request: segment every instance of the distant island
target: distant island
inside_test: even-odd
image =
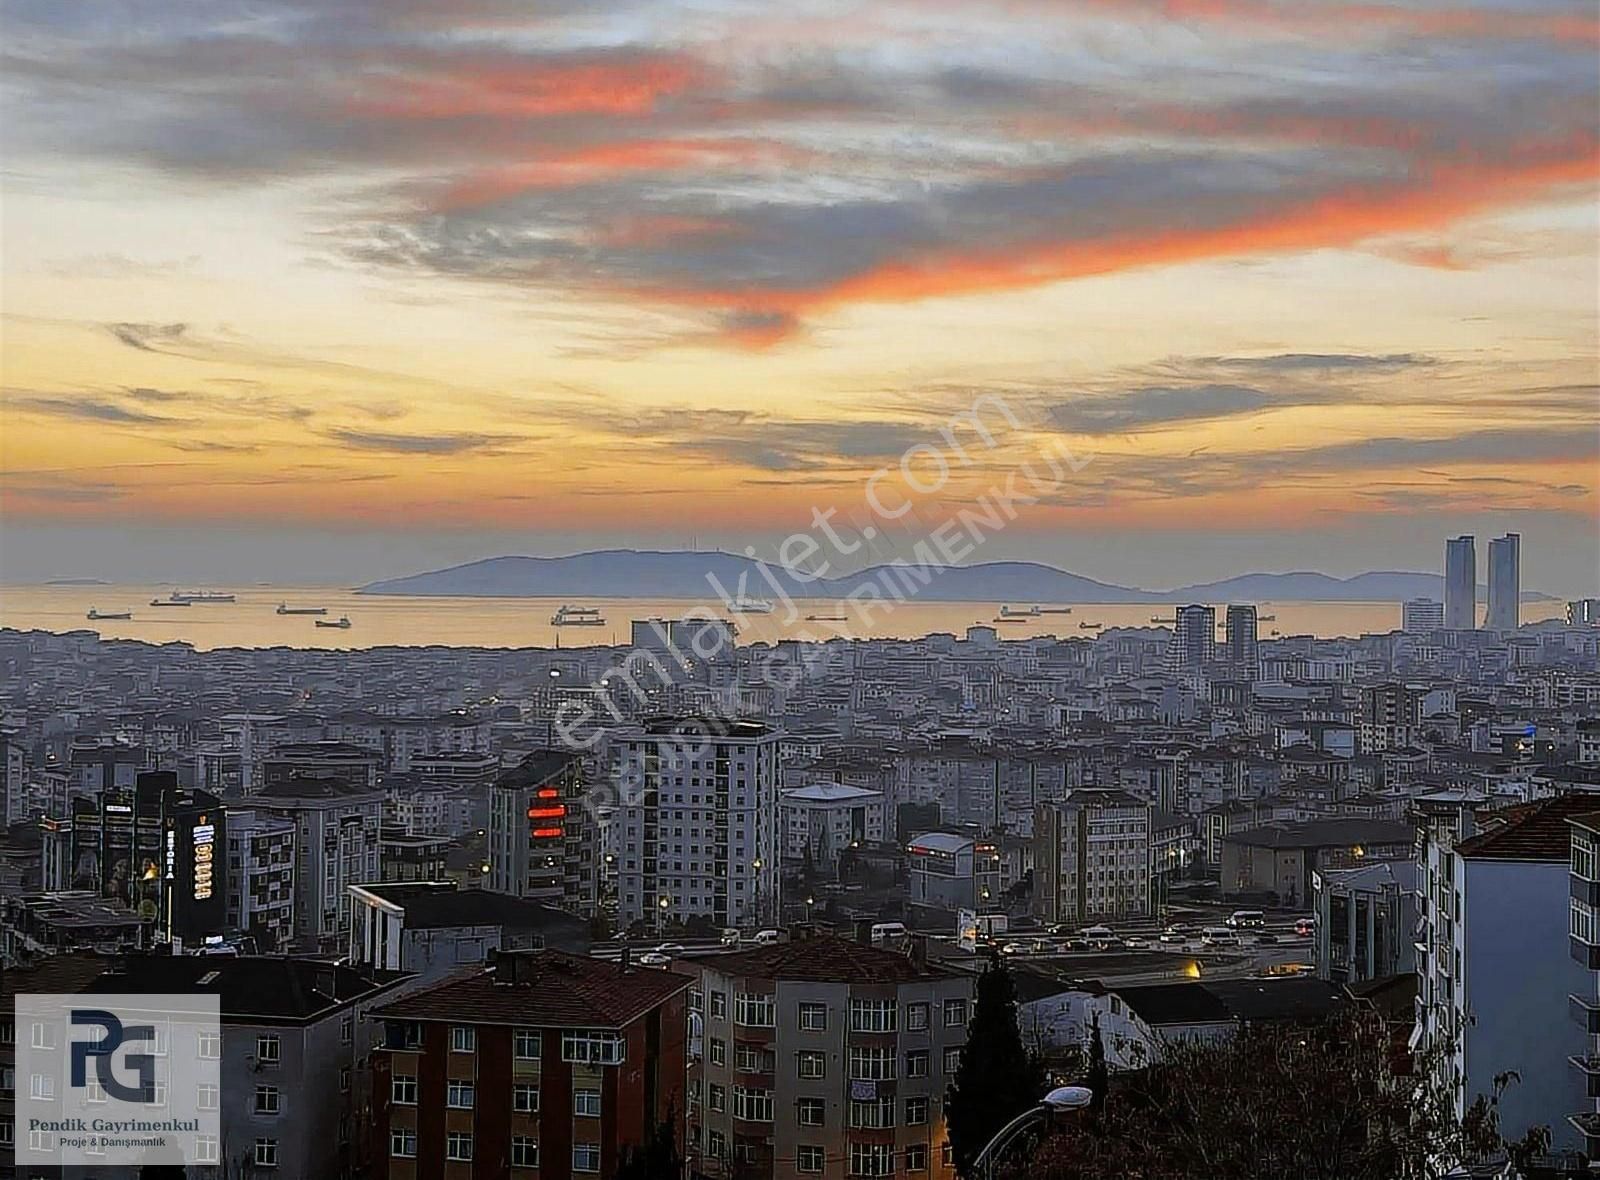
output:
[[[772,598],[777,594],[757,560],[721,551],[648,551],[613,549],[553,557],[501,556],[360,586],[360,594],[405,596],[570,598],[651,598],[713,602],[719,597],[713,581],[729,595]],[[1000,561],[925,570],[911,597],[926,601],[1037,604],[1299,601],[1398,602],[1421,597],[1443,600],[1443,576],[1421,572],[1373,571],[1343,579],[1316,572],[1255,573],[1163,591],[1104,583],[1037,562]],[[863,584],[888,578],[903,586],[916,566],[874,566],[848,574],[808,580],[770,564],[765,567],[791,598],[844,599]],[[1552,596],[1524,591],[1523,601],[1547,601]]]
[[[57,578],[43,583],[48,586],[107,586],[113,584],[104,580],[93,578]]]

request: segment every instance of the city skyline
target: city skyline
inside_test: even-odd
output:
[[[265,5],[142,5],[137,15],[23,3],[8,11],[5,350],[0,457],[0,577],[372,580],[504,553],[550,554],[613,546],[763,548],[808,525],[813,509],[856,505],[863,485],[985,394],[1005,400],[1021,422],[923,505],[931,526],[1054,441],[1090,462],[983,548],[978,560],[1032,558],[1107,581],[1162,586],[1259,570],[1438,569],[1443,536],[1521,534],[1522,585],[1566,596],[1595,591],[1597,270],[1594,243],[1598,23],[1590,7],[1548,2],[1454,5],[1028,3],[750,6],[639,1],[599,14],[571,5],[345,3],[336,11],[279,0]]]

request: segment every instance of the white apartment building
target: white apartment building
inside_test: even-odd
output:
[[[1481,1095],[1493,1095],[1496,1077],[1513,1070],[1520,1080],[1504,1089],[1499,1102],[1500,1131],[1513,1140],[1535,1125],[1550,1125],[1555,1150],[1581,1147],[1582,1135],[1564,1116],[1582,1109],[1585,1099],[1584,1075],[1569,1062],[1575,1039],[1567,1021],[1549,1018],[1575,994],[1586,995],[1594,984],[1587,965],[1569,956],[1569,921],[1576,927],[1579,907],[1569,901],[1571,840],[1568,820],[1594,811],[1595,798],[1570,794],[1530,804],[1473,812],[1456,801],[1417,801],[1424,835],[1419,845],[1420,931],[1416,945],[1418,978],[1416,1047],[1444,1050],[1458,1118]]]
[[[817,783],[782,791],[781,802],[785,858],[801,862],[808,857],[815,868],[831,873],[842,850],[862,843],[875,844],[885,839],[885,800],[881,792],[842,783]]]
[[[379,849],[384,797],[381,790],[332,778],[285,778],[259,791],[253,801],[260,812],[290,820],[295,826],[295,936],[299,947],[341,952],[347,940],[351,917],[351,902],[347,886],[380,880]]]
[[[707,916],[726,927],[760,926],[773,923],[780,912],[779,733],[763,723],[706,716],[651,719],[639,728],[620,732],[615,740],[616,800],[613,818],[618,862],[618,922],[624,928],[640,920],[655,928],[694,916]]]
[[[230,929],[255,935],[260,954],[275,954],[290,947],[294,937],[296,825],[292,820],[252,809],[230,810],[227,823],[228,871],[227,923]]]
[[[1050,923],[1084,924],[1147,916],[1151,913],[1152,844],[1150,804],[1121,790],[1073,790],[1064,802],[1040,804],[1034,823],[1035,909],[1041,919]]]

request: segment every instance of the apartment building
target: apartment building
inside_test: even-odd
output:
[[[489,845],[489,889],[499,893],[566,906],[576,912],[593,913],[598,897],[598,832],[585,800],[588,784],[583,757],[566,750],[537,750],[526,756],[515,768],[501,775],[490,790]]]
[[[624,928],[641,922],[652,928],[702,915],[727,928],[771,924],[780,912],[782,844],[778,802],[780,733],[761,722],[698,716],[651,719],[640,727],[620,733],[615,742],[617,789],[613,826],[617,832],[619,924]]]
[[[260,954],[274,954],[288,947],[294,939],[295,898],[296,826],[293,820],[251,809],[230,813],[227,834],[227,928],[253,936]]]
[[[1422,909],[1417,950],[1417,1045],[1444,1053],[1459,1118],[1479,1095],[1493,1094],[1497,1077],[1513,1070],[1520,1080],[1504,1090],[1499,1103],[1500,1130],[1514,1140],[1533,1126],[1550,1125],[1556,1150],[1581,1147],[1582,1134],[1563,1116],[1582,1109],[1587,1077],[1570,1062],[1575,1042],[1568,1022],[1539,1018],[1575,995],[1592,995],[1594,980],[1587,961],[1576,962],[1568,951],[1586,932],[1579,924],[1588,901],[1572,897],[1572,830],[1568,821],[1594,812],[1595,798],[1569,794],[1538,802],[1475,812],[1443,802],[1422,805],[1423,834],[1418,847]]]
[[[1416,961],[1412,927],[1415,921],[1417,864],[1413,859],[1380,860],[1354,868],[1313,870],[1312,908],[1315,915],[1314,958],[1316,977],[1338,984],[1356,983],[1414,972]]]
[[[819,871],[832,874],[842,851],[861,844],[876,844],[885,840],[885,800],[881,792],[841,783],[819,782],[782,791],[781,813],[785,858],[794,861],[808,861]]]
[[[295,941],[300,948],[338,953],[347,941],[351,915],[348,885],[380,880],[379,854],[383,804],[383,792],[360,779],[352,782],[333,777],[290,777],[270,780],[251,800],[259,812],[289,820],[295,825],[294,918]]]
[[[1044,922],[1082,925],[1147,916],[1151,913],[1152,846],[1150,804],[1124,791],[1080,789],[1072,792],[1064,802],[1043,804],[1037,809],[1034,823],[1035,911]]]
[[[543,949],[498,953],[486,970],[452,977],[380,1008],[385,1027],[382,1048],[374,1054],[373,1175],[380,1180],[462,1180],[495,1177],[559,1180],[613,1175],[625,1146],[638,1144],[670,1113],[682,1143],[687,1031],[686,995],[693,981],[685,975],[606,962]]]
[[[911,956],[796,928],[788,942],[702,961],[690,1002],[698,1034],[691,1043],[688,1146],[689,1176],[709,1180],[760,1177],[775,1180],[841,1180],[849,1175],[955,1180],[944,1133],[943,1095],[957,1068],[973,1001],[974,977],[929,964],[914,946]]]
[[[1591,1158],[1600,1156],[1600,916],[1600,821],[1600,805],[1596,810],[1568,818],[1570,854],[1569,949],[1571,957],[1587,974],[1581,989],[1568,995],[1569,1010],[1578,1027],[1568,1065],[1582,1077],[1583,1104],[1567,1114],[1567,1124],[1581,1137],[1577,1147]]]

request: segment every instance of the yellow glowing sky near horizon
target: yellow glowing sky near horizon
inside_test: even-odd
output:
[[[558,4],[535,18],[500,0],[458,5],[351,3],[335,23],[313,5],[284,0],[262,7],[221,5],[196,29],[177,5],[149,4],[131,30],[107,6],[71,13],[26,4],[8,31],[3,237],[0,470],[4,526],[38,535],[91,527],[433,530],[634,540],[692,531],[736,543],[803,529],[819,504],[855,515],[864,481],[987,390],[1025,420],[923,505],[932,517],[975,498],[1048,441],[1094,458],[1072,485],[1030,508],[1016,535],[1034,544],[1061,533],[1259,537],[1265,564],[1313,561],[1329,537],[1370,536],[1370,554],[1340,553],[1349,570],[1398,564],[1420,534],[1519,528],[1566,584],[1593,568],[1597,449],[1596,21],[1590,7],[1392,5],[1372,28],[1346,33],[1339,4],[1146,5],[1116,0],[1074,6],[812,3],[781,18],[743,4],[622,3],[608,19]]]

